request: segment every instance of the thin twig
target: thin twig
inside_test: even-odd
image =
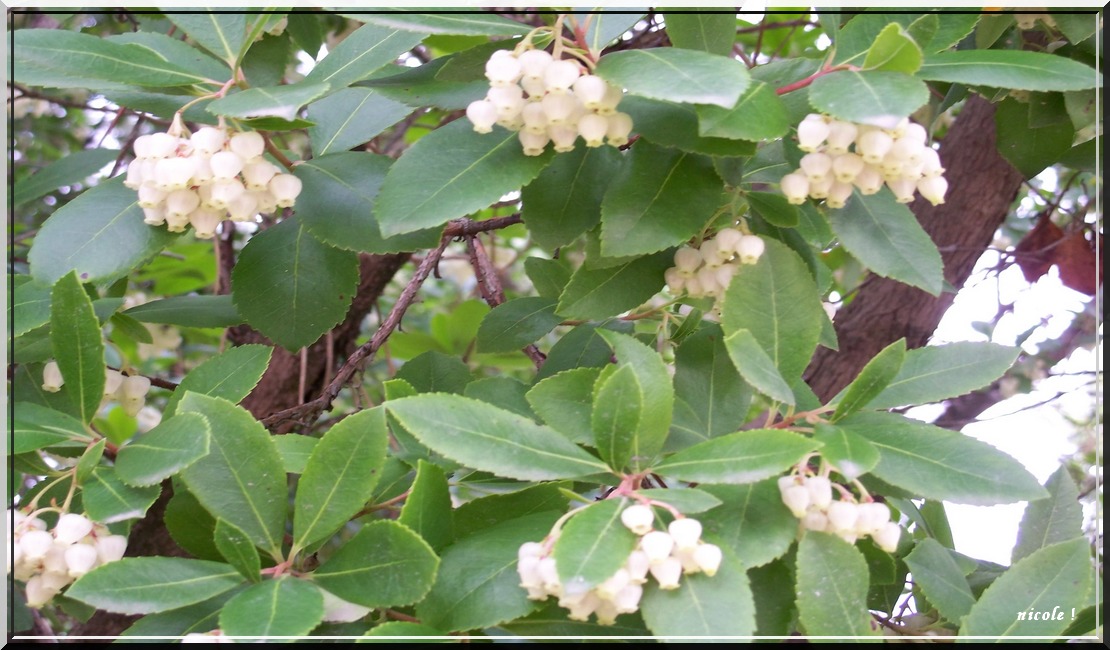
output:
[[[468,236],[466,242],[470,261],[475,273],[479,290],[483,298],[492,308],[504,303],[505,299],[503,288],[498,274],[482,244],[476,236]],[[533,344],[529,344],[521,350],[530,358],[537,369],[541,368],[547,357]]]

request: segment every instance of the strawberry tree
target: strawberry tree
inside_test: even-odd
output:
[[[1033,282],[1055,264],[1066,286],[1099,298],[1100,178],[1096,173],[1099,13],[887,13],[581,12],[165,12],[71,13],[12,11],[13,232],[9,240],[11,323],[8,537],[13,629],[36,636],[100,635],[208,642],[320,636],[465,639],[597,636],[682,639],[1081,636],[1099,627],[1101,560],[1085,537],[1077,483],[1063,467],[1043,485],[1014,458],[962,432],[949,413],[978,413],[1033,376],[1030,366],[1063,360],[1095,330],[1079,317],[1055,347],[1033,348],[985,341],[926,344],[994,235],[1026,237],[1008,255]],[[1009,567],[957,551],[943,503],[991,506],[1028,502]],[[932,403],[946,414],[930,423],[906,408]]]

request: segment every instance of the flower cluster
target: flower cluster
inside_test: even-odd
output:
[[[118,402],[129,416],[135,417],[145,404],[145,398],[151,386],[151,382],[149,378],[141,376],[128,376],[110,368],[105,368],[106,376],[101,408],[113,401]],[[47,392],[58,392],[64,384],[64,379],[56,362],[52,360],[46,363],[43,370],[43,390]]]
[[[111,534],[106,527],[80,514],[70,513],[62,514],[52,530],[48,531],[46,522],[38,517],[28,515],[18,510],[8,510],[8,533],[12,544],[7,572],[26,584],[27,605],[38,609],[47,603],[66,586],[95,567],[118,560],[123,556],[128,541],[125,536]]]
[[[302,188],[300,178],[282,172],[279,168],[263,158],[265,141],[258,132],[241,132],[231,135],[223,128],[205,126],[187,138],[177,120],[168,132],[140,136],[134,143],[135,160],[128,167],[124,185],[137,191],[145,222],[153,226],[166,225],[170,232],[184,232],[187,226],[192,225],[198,238],[212,238],[219,223],[224,220],[251,221],[260,213],[271,214],[279,208],[292,207]]]
[[[759,236],[746,235],[733,228],[726,228],[719,231],[714,238],[703,242],[699,248],[684,246],[675,252],[675,266],[667,269],[664,276],[669,290],[676,295],[684,291],[693,298],[707,296],[716,298],[723,296],[740,264],[754,264],[764,252],[765,244]]]
[[[578,588],[574,585],[564,585],[559,577],[554,557],[549,554],[559,534],[555,532],[542,542],[527,542],[520,547],[518,555],[518,573],[521,579],[520,586],[527,590],[529,600],[544,600],[550,596],[558,597],[560,606],[569,610],[568,618],[586,622],[593,613],[600,625],[612,625],[618,615],[637,611],[649,573],[657,582],[660,589],[676,589],[683,574],[703,572],[710,577],[717,572],[722,558],[721,548],[700,540],[702,527],[698,521],[688,518],[675,519],[665,531],[653,530],[654,514],[649,506],[636,504],[628,507],[621,514],[623,523],[640,537],[636,547],[616,573],[591,589]]]
[[[486,98],[470,103],[465,111],[476,132],[489,133],[495,123],[518,133],[525,154],[531,156],[541,155],[550,141],[557,153],[574,150],[577,139],[580,135],[588,147],[596,147],[606,143],[616,147],[627,144],[632,127],[631,117],[616,110],[624,91],[592,74],[584,74],[580,64],[570,59],[557,60],[545,50],[528,49],[518,54],[508,50],[497,50],[486,63],[486,74],[491,86]]]
[[[892,129],[888,129],[838,120],[826,115],[808,114],[797,128],[799,148],[806,153],[800,160],[800,168],[783,176],[780,187],[791,204],[803,204],[807,197],[825,200],[829,208],[842,208],[856,187],[864,195],[876,194],[886,184],[900,203],[912,202],[915,190],[934,205],[943,204],[947,185],[937,152],[927,144],[927,133],[923,126],[904,119]]]
[[[892,553],[896,550],[901,531],[900,525],[890,520],[890,511],[885,504],[875,502],[859,503],[847,499],[833,500],[833,483],[825,476],[802,476],[790,475],[779,479],[778,484],[783,501],[795,516],[800,519],[804,529],[833,533],[851,544],[861,537],[871,536],[876,545],[885,551]]]

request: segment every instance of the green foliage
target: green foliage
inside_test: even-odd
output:
[[[1093,564],[1076,483],[1063,466],[1042,486],[1018,461],[967,435],[902,415],[903,409],[1009,389],[1036,353],[991,342],[958,342],[907,349],[910,333],[840,375],[836,396],[818,395],[812,363],[822,345],[852,355],[870,331],[858,316],[830,322],[823,301],[854,311],[873,274],[936,296],[949,289],[938,248],[915,212],[890,191],[854,192],[843,207],[787,200],[782,177],[802,165],[803,119],[812,112],[890,130],[903,118],[919,123],[948,161],[965,153],[952,135],[971,92],[994,102],[998,150],[1036,191],[1019,197],[1002,233],[1016,240],[1035,209],[1052,206],[1070,221],[1054,262],[1070,287],[1094,236],[1099,73],[1092,67],[1097,24],[1075,13],[1036,23],[1046,47],[1008,16],[932,12],[762,15],[642,10],[590,13],[140,13],[129,31],[110,14],[51,15],[52,29],[13,13],[13,236],[9,238],[12,428],[10,505],[53,524],[66,511],[103,523],[88,541],[114,533],[156,544],[168,534],[179,548],[98,564],[46,604],[41,621],[87,620],[94,610],[140,616],[120,638],[216,634],[262,639],[340,635],[376,643],[388,637],[669,636],[730,641],[761,635],[879,640],[879,630],[973,636],[1084,634],[1094,627]],[[557,135],[557,125],[533,125],[539,90],[484,134],[468,105],[507,85],[494,63],[531,49],[552,52],[624,91],[618,105],[586,109],[587,90],[550,91],[579,102],[566,129],[619,111],[633,129],[603,146],[524,151],[528,135]],[[291,206],[230,221],[199,172],[181,187],[135,150],[161,130],[186,138],[218,119],[220,126],[263,133],[263,158],[300,182]],[[957,553],[942,501],[988,506],[1029,500],[1009,568]],[[655,531],[701,522],[702,538],[666,557],[684,566],[678,585],[662,585],[662,562],[635,583],[631,558],[649,546],[621,517],[632,504],[647,504]],[[838,528],[815,502],[798,518],[785,493],[820,476],[835,484],[836,503],[883,504],[898,535]],[[222,221],[208,243],[193,211],[181,234],[148,223],[170,215],[150,193],[194,191]],[[18,623],[27,624],[35,582],[48,563],[12,572]],[[152,380],[155,391],[130,397],[105,368]],[[950,177],[948,194],[965,200],[979,190]],[[140,207],[132,171],[153,169]],[[200,136],[168,153],[172,160],[201,150]],[[1078,617],[1022,616],[1058,607]],[[1051,166],[1058,192],[1036,179]],[[900,614],[911,594],[919,612]]]

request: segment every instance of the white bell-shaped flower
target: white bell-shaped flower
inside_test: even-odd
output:
[[[188,188],[196,168],[196,161],[192,158],[171,157],[158,160],[155,170],[156,186],[166,192]]]
[[[40,530],[29,530],[19,537],[19,542],[25,559],[31,561],[37,560],[45,557],[48,552],[54,545],[54,537],[48,532]]]
[[[43,372],[43,382],[42,387],[45,392],[58,392],[64,383],[63,377],[56,361],[50,360],[44,365]]]
[[[122,558],[126,550],[128,539],[122,535],[104,535],[97,537],[96,543],[96,547],[100,564],[105,564],[116,561]]]
[[[67,513],[60,516],[54,528],[54,534],[55,538],[59,543],[66,544],[73,544],[87,535],[93,530],[93,524],[86,516],[76,513]]]
[[[574,81],[573,86],[574,95],[579,99],[585,108],[592,110],[601,107],[604,101],[607,90],[607,82],[596,75],[588,74],[580,77]]]
[[[581,69],[578,63],[571,60],[552,61],[544,70],[544,81],[546,89],[552,93],[566,93],[581,75]]]
[[[485,67],[485,75],[493,87],[502,87],[515,84],[522,74],[522,67],[520,61],[513,55],[511,50],[496,50],[487,61]]]
[[[227,141],[227,134],[222,128],[210,127],[203,127],[190,136],[190,141],[194,151],[204,156],[210,156],[217,152],[221,151]]]
[[[629,142],[629,136],[633,127],[632,117],[625,113],[618,112],[614,112],[608,115],[608,121],[607,140],[608,144],[618,147],[625,145]],[[599,109],[599,114],[602,114]]]
[[[165,202],[166,214],[175,217],[187,216],[200,206],[200,196],[195,191],[187,189],[181,189],[169,193],[166,197]]]
[[[97,565],[98,559],[97,549],[93,546],[88,544],[74,544],[65,550],[64,556],[68,569],[68,575],[73,578],[79,578]]]
[[[809,492],[804,485],[792,485],[781,492],[781,496],[784,503],[792,513],[796,517],[800,518],[804,516],[810,504],[810,497]]]
[[[229,202],[227,209],[229,219],[238,222],[247,222],[253,220],[258,213],[258,202],[256,192],[245,192]]]
[[[592,113],[588,113],[580,118],[578,122],[578,132],[582,137],[585,142],[587,147],[597,147],[604,144],[609,124],[609,119],[605,117]]]
[[[818,509],[823,510],[827,508],[832,502],[833,493],[830,479],[826,476],[813,476],[805,479],[804,485],[808,492],[811,504]]]
[[[633,532],[638,535],[643,535],[649,532],[653,529],[654,517],[654,510],[649,506],[641,504],[634,504],[625,508],[621,513],[621,519],[623,524]]]
[[[661,531],[651,531],[640,538],[639,547],[647,556],[651,564],[656,564],[670,556],[675,544],[674,540],[669,533]]]
[[[162,225],[166,222],[165,215],[165,209],[164,204],[153,208],[142,208],[144,215],[144,223],[154,226],[158,226]]]
[[[827,147],[826,152],[831,155],[835,155],[847,153],[849,148],[855,141],[858,135],[858,128],[855,123],[838,120],[832,120],[829,125],[829,133],[827,139]]]
[[[859,174],[863,169],[865,164],[862,158],[857,154],[849,152],[835,156],[832,161],[832,172],[837,181],[844,183],[851,183]]]
[[[578,131],[575,126],[564,124],[553,124],[548,127],[547,133],[554,145],[555,152],[567,152],[573,150],[578,136]]]
[[[578,99],[571,95],[561,94],[549,94],[543,98],[541,104],[546,115],[549,123],[553,125],[565,124],[571,121],[576,112],[580,106]]]
[[[720,548],[713,544],[705,543],[699,545],[694,549],[693,558],[699,567],[706,575],[711,577],[715,575],[719,568],[723,558],[723,554]]]
[[[683,572],[681,561],[675,557],[668,557],[657,563],[651,565],[649,570],[658,583],[660,589],[665,590],[677,589]]]
[[[857,175],[853,180],[853,184],[859,189],[862,195],[871,195],[877,193],[882,187],[883,183],[883,179],[879,171],[874,167],[870,165],[866,165]]]
[[[675,547],[679,549],[688,549],[696,547],[702,532],[702,525],[698,520],[688,517],[684,517],[671,522],[668,527],[668,532],[674,540]]]
[[[230,139],[228,145],[230,150],[239,156],[242,160],[249,160],[261,156],[265,149],[265,141],[260,133],[253,131],[235,133]]]
[[[830,504],[826,510],[830,528],[835,532],[850,531],[854,530],[858,514],[858,508],[857,504],[847,501],[835,501]]]
[[[797,129],[799,148],[805,152],[816,152],[820,146],[824,143],[830,132],[829,122],[824,116],[817,114],[809,114],[802,120]]]
[[[830,188],[826,197],[826,205],[830,208],[836,209],[845,207],[848,200],[851,196],[854,189],[852,184],[838,181],[835,181]]]
[[[142,208],[154,208],[163,204],[167,194],[168,193],[150,184],[144,184],[138,188],[138,205]]]
[[[809,153],[802,157],[800,161],[800,167],[802,171],[806,176],[810,183],[820,182],[829,176],[832,164],[832,157],[824,153],[815,152]]]
[[[110,368],[106,368],[103,395],[106,398],[115,398],[124,380],[124,376],[118,371]]]
[[[898,203],[909,203],[913,201],[915,191],[917,187],[917,183],[910,179],[899,178],[895,179],[887,179],[886,184],[894,194],[895,198]]]
[[[937,175],[935,176],[926,176],[918,181],[916,187],[923,197],[929,201],[933,206],[943,204],[948,185],[946,179],[942,176]]]
[[[490,88],[487,94],[487,98],[495,107],[499,119],[509,119],[518,115],[523,108],[525,103],[522,90],[519,86],[513,85],[511,86],[496,88]]]
[[[473,101],[467,106],[466,113],[467,117],[473,125],[473,130],[478,133],[490,133],[498,118],[498,113],[496,105],[492,102],[486,99]]]
[[[546,68],[552,63],[553,59],[552,55],[548,52],[544,50],[537,50],[533,49],[522,52],[518,58],[521,68],[522,78],[526,80],[528,79],[539,81],[544,78]]]
[[[537,156],[542,154],[549,140],[546,132],[542,133],[536,133],[526,130],[522,130],[518,132],[518,138],[523,148],[523,153],[528,156]]]
[[[756,263],[763,253],[765,249],[765,244],[761,237],[754,235],[744,235],[736,245],[736,252],[740,263],[745,264],[752,264]]]
[[[804,204],[808,196],[809,190],[809,181],[805,174],[798,172],[787,173],[782,178],[780,182],[781,189],[790,204],[797,205]]]
[[[146,153],[145,158],[157,159],[168,158],[175,155],[179,140],[175,137],[163,132],[155,133],[149,135],[144,148]]]
[[[880,164],[893,145],[893,140],[890,135],[880,129],[871,129],[859,135],[856,144],[856,152],[859,153],[865,162],[873,165]]]
[[[872,534],[872,538],[876,544],[883,550],[889,553],[893,553],[897,550],[898,542],[901,535],[901,528],[896,522],[887,522],[876,532]]]
[[[549,119],[545,110],[541,102],[527,102],[521,112],[521,118],[524,125],[523,130],[536,134],[546,134],[549,123]]]
[[[195,236],[199,239],[210,239],[214,237],[216,229],[225,216],[223,212],[206,208],[199,208],[188,215],[188,223],[193,226]],[[241,194],[232,201],[238,201],[243,195]],[[139,409],[143,405],[140,397],[139,402]]]
[[[233,179],[239,175],[244,166],[242,157],[232,151],[221,151],[213,155],[208,163],[211,170],[212,179],[216,181]]]
[[[302,188],[302,181],[297,177],[291,174],[283,174],[276,174],[269,182],[268,187],[271,194],[273,194],[277,207],[285,208],[293,206],[296,198],[300,193]]]

